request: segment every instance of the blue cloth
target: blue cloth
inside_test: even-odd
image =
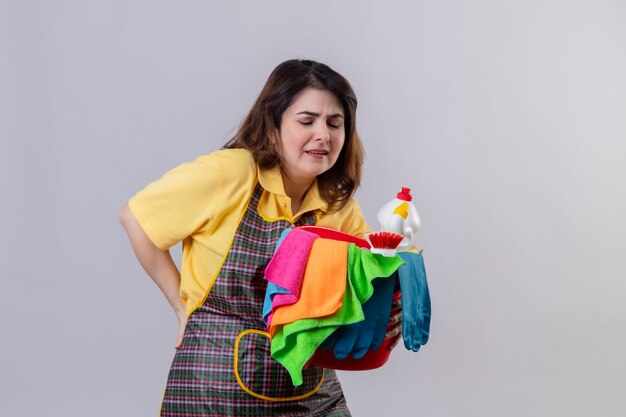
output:
[[[400,266],[397,271],[399,281],[401,289],[402,317],[402,333],[405,347],[409,350],[416,351],[428,341],[431,315],[431,303],[423,258],[421,254],[413,252],[397,252],[406,263]]]
[[[267,288],[265,295],[263,309],[263,314],[262,318],[265,324],[268,325],[268,318],[271,311],[274,296],[277,294],[288,294],[292,293],[288,290],[273,283],[269,282]]]

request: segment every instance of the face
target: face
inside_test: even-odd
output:
[[[344,111],[337,97],[329,91],[312,88],[306,88],[297,95],[291,106],[287,108],[283,114],[277,141],[278,150],[281,161],[281,171],[291,182],[304,184],[309,183],[319,175],[327,171],[335,164],[343,146],[345,138],[344,117]]]

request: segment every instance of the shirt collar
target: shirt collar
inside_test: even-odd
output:
[[[282,196],[287,197],[285,192],[279,165],[278,164],[267,170],[262,170],[257,165],[257,171],[260,184],[266,190],[271,193]],[[300,209],[300,213],[319,209],[325,212],[327,211],[327,203],[322,198],[319,192],[317,181],[316,179],[307,191]]]

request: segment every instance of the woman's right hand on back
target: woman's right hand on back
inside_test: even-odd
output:
[[[188,318],[185,312],[182,312],[182,314],[178,313],[179,326],[179,330],[175,348],[178,349],[181,347],[186,326]]]

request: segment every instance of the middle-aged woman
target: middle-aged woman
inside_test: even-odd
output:
[[[266,284],[262,274],[272,255],[281,232],[292,225],[314,224],[340,230],[361,237],[370,230],[353,195],[359,185],[364,152],[356,128],[355,116],[357,101],[351,86],[345,78],[324,64],[307,60],[289,60],[276,67],[235,136],[222,149],[178,166],[137,193],[118,214],[141,264],[162,291],[179,318],[180,326],[176,352],[169,375],[161,409],[161,416],[276,416],[350,416],[336,372],[315,367],[305,368],[303,385],[294,388],[288,373],[270,355],[270,346],[261,317]],[[168,249],[181,241],[183,245],[181,273],[177,270]]]

